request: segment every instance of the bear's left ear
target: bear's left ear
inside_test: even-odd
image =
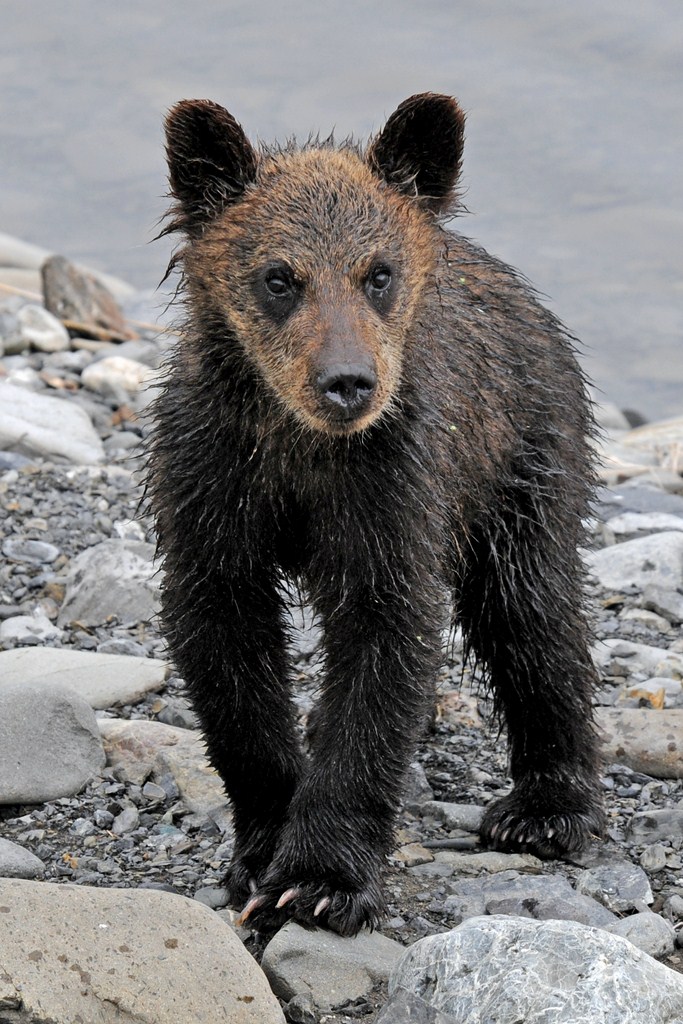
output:
[[[460,170],[464,138],[465,115],[455,100],[447,95],[426,93],[415,95],[405,100],[389,118],[384,128],[371,143],[366,158],[371,168],[389,183],[405,194],[416,197],[422,205],[435,212],[442,212],[454,198],[454,190]]]

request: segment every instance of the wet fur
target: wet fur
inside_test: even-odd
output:
[[[589,443],[593,420],[571,338],[514,271],[441,224],[455,202],[464,120],[453,100],[428,95],[409,99],[366,150],[348,144],[252,151],[231,115],[212,104],[188,101],[173,110],[167,128],[174,207],[170,226],[186,235],[178,257],[187,307],[185,336],[173,355],[151,443],[149,485],[165,572],[163,618],[170,647],[202,723],[212,762],[225,782],[234,810],[236,849],[228,884],[237,907],[256,889],[253,917],[266,923],[286,915],[348,934],[378,923],[385,909],[381,880],[406,768],[424,723],[442,657],[441,634],[451,615],[486,674],[508,731],[514,791],[488,808],[480,833],[487,845],[554,856],[582,847],[602,827],[591,697],[594,679],[582,606],[582,571],[577,552],[593,483]],[[323,622],[325,667],[311,759],[300,751],[290,690],[284,578],[299,584]],[[350,344],[376,358],[381,384],[365,417],[346,431],[328,423],[310,381],[326,351]],[[282,323],[265,317],[251,284],[257,266],[283,252],[307,280],[306,302]],[[402,285],[387,315],[370,312],[359,281],[373,252],[390,253]],[[293,888],[295,895],[277,912],[279,896]]]

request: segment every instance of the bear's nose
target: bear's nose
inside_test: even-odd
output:
[[[377,375],[371,367],[365,365],[349,363],[350,364],[335,364],[329,367],[318,377],[317,382],[318,389],[326,400],[335,406],[339,412],[344,412],[348,415],[355,415],[367,404],[375,389],[377,382]]]

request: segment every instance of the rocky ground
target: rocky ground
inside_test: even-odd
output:
[[[131,329],[82,307],[52,318],[35,299],[0,295],[0,547],[0,926],[17,906],[16,925],[51,916],[39,900],[57,898],[48,883],[73,883],[62,895],[91,901],[82,913],[104,914],[94,889],[116,889],[121,898],[150,900],[150,921],[165,893],[180,894],[209,909],[196,926],[213,946],[236,933],[220,884],[232,847],[230,815],[217,778],[207,767],[193,716],[153,621],[158,597],[150,522],[138,512],[142,461],[138,450],[157,367],[173,336],[141,325]],[[405,972],[419,970],[417,953],[388,995],[387,980],[404,948],[421,940],[467,942],[469,920],[489,916],[492,928],[565,925],[561,940],[572,944],[574,924],[598,928],[596,954],[616,966],[645,1016],[614,1006],[601,1020],[683,1021],[683,900],[683,419],[632,428],[619,410],[603,405],[602,481],[586,559],[595,579],[591,600],[596,629],[595,658],[603,681],[597,697],[599,723],[605,734],[604,786],[609,818],[607,837],[570,862],[542,862],[529,855],[507,855],[480,850],[475,834],[483,807],[508,789],[505,747],[455,637],[440,677],[437,717],[415,756],[387,880],[391,914],[380,932],[350,940],[289,925],[272,939],[239,928],[236,934],[260,964],[291,1022],[423,1021],[433,1024],[493,1018],[456,1015],[450,1002],[409,997],[400,987],[425,993]],[[302,727],[315,696],[317,674],[314,626],[298,619],[293,653]],[[259,998],[236,994],[241,1015],[204,1009],[204,1020],[282,1020],[266,985]],[[167,1018],[96,988],[94,962],[77,976],[82,998],[106,999],[137,1021]],[[10,995],[0,987],[0,1008],[13,1020],[44,1020],[51,997],[40,990],[34,1017],[13,1016],[34,1007],[13,976]],[[122,294],[124,312],[151,320],[145,297]],[[33,959],[32,991],[48,976]],[[68,936],[70,958],[87,925]],[[457,956],[487,960],[477,945]],[[586,956],[591,942],[578,935],[577,956]],[[586,1021],[578,1002],[567,1021]],[[142,929],[139,949],[158,941]],[[50,949],[68,941],[58,928]],[[671,992],[672,1012],[657,1003]],[[159,962],[178,946],[172,936]],[[237,974],[257,968],[240,960]],[[72,914],[59,904],[60,921]]]

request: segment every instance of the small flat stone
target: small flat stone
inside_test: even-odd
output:
[[[640,858],[641,867],[646,871],[653,873],[660,871],[666,866],[667,858],[667,849],[662,845],[657,843],[647,846],[642,852]]]
[[[25,304],[17,313],[17,326],[20,337],[24,343],[24,347],[29,347],[47,353],[51,353],[63,351],[69,348],[69,334],[59,320],[43,307],[35,304]]]
[[[628,829],[634,840],[642,842],[651,842],[661,839],[671,839],[672,836],[683,834],[683,807],[670,807],[668,808],[658,808],[635,813],[630,819]]]
[[[128,804],[123,808],[119,814],[115,816],[110,829],[117,835],[123,835],[128,832],[133,831],[139,825],[139,813],[136,806],[132,804]]]
[[[13,842],[0,838],[0,877],[7,878],[20,878],[27,879],[42,878],[45,872],[45,866],[41,860],[30,851]]]
[[[404,950],[400,944],[376,932],[362,932],[353,938],[345,938],[328,931],[305,929],[291,921],[279,931],[267,946],[262,959],[262,967],[276,995],[287,1001],[300,994],[310,993],[318,1010],[328,1010],[345,1002],[368,995],[378,983],[385,983]]]
[[[136,394],[156,374],[147,366],[134,360],[121,356],[112,356],[92,363],[83,370],[81,377],[83,385],[96,392],[105,396],[116,394],[119,388],[130,394]]]
[[[34,645],[63,635],[62,630],[57,627],[39,610],[30,615],[23,615],[11,617],[0,623],[0,641],[11,641],[23,645],[29,644]]]
[[[474,804],[463,804],[430,800],[421,805],[421,812],[422,816],[431,816],[445,825],[448,829],[459,829],[476,833],[480,827],[484,812],[484,808]]]

